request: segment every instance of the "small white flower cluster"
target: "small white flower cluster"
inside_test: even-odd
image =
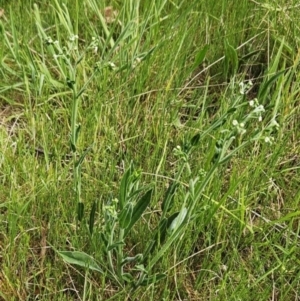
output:
[[[113,199],[111,205],[106,205],[104,208],[105,212],[111,217],[115,219],[117,218],[118,214],[116,208],[118,203],[118,199]]]
[[[264,139],[265,143],[272,144],[272,142],[275,140],[273,139],[275,138],[271,137],[266,136]]]
[[[259,104],[257,99],[255,97],[255,99],[250,101],[249,104],[252,107],[254,107],[254,109],[251,113],[251,114],[254,118],[258,117],[258,119],[261,123],[262,119],[262,113],[265,112],[264,106]]]
[[[252,81],[250,80],[247,82],[240,82],[239,84],[240,90],[240,94],[245,95],[248,93],[253,85]]]
[[[78,40],[78,35],[71,35],[69,38],[70,41],[73,42],[76,40]]]
[[[265,109],[263,105],[259,104],[259,103],[256,97],[255,99],[250,101],[249,103],[250,107],[252,107],[254,108],[252,112],[250,113],[248,118],[257,118],[259,122],[262,122],[262,113],[266,112],[265,111]],[[270,134],[271,134],[274,128],[278,131],[279,125],[275,119],[274,117],[272,120],[267,126],[264,130],[264,131],[269,133]],[[264,142],[268,144],[272,144],[274,140],[274,137],[268,136],[263,136],[263,138]]]
[[[67,43],[68,45],[68,50],[69,52],[73,51],[77,51],[78,50],[77,45],[77,44],[76,40],[78,40],[78,35],[71,34],[73,35],[69,36],[69,41],[71,41]]]
[[[92,49],[93,53],[96,54],[97,54],[98,51],[99,39],[95,37],[92,37],[92,41],[88,47],[88,49]]]
[[[56,40],[54,41],[49,35],[45,40],[46,44],[54,46],[58,53],[54,54],[54,59],[56,59],[60,57],[69,56],[72,51],[77,50],[77,47],[75,41],[78,40],[78,35],[71,35],[69,38],[68,47],[61,47],[58,40]]]
[[[48,45],[53,45],[56,50],[57,50],[55,54],[53,56],[55,60],[56,60],[61,57],[64,57],[63,49],[61,48],[58,40],[53,41],[51,37],[48,37],[47,40]]]
[[[273,131],[275,127],[276,132],[279,128],[279,125],[277,121],[276,121],[274,117],[269,124],[267,126],[265,130],[270,136]],[[270,144],[272,144],[274,141],[274,137],[269,136],[265,136],[264,139],[265,143]]]
[[[235,119],[232,122],[234,133],[237,133],[238,135],[242,135],[246,133],[246,124],[254,119],[261,123],[263,120],[263,114],[265,111],[264,105],[260,104],[257,98],[252,99],[248,103],[251,108],[250,112],[249,112],[239,121]],[[257,136],[257,139],[261,140],[268,144],[272,144],[274,141],[274,137],[270,136],[273,132],[274,128],[278,131],[279,125],[274,117],[269,124],[264,127],[261,131],[262,135]],[[251,81],[246,82],[242,82],[239,84],[240,94],[244,95],[248,93],[252,86],[253,85]]]
[[[53,41],[53,39],[52,38],[48,36],[45,40],[46,44],[48,45],[52,45],[56,46],[60,44],[59,43],[58,40]]]
[[[239,135],[242,135],[246,133],[245,125],[242,121],[240,124],[237,120],[234,120],[233,119],[232,124],[236,129]]]

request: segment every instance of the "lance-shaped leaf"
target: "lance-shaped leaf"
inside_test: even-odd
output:
[[[166,278],[168,276],[165,274],[160,273],[162,274],[156,274],[153,276],[145,277],[141,283],[138,285],[145,286],[150,286],[148,285],[153,284],[161,280]]]
[[[127,169],[122,178],[120,186],[119,199],[120,209],[122,210],[124,207],[126,203],[127,193],[129,182],[130,177],[133,171],[132,165],[129,165],[131,166]]]
[[[168,230],[172,232],[178,229],[179,227],[183,222],[187,214],[187,210],[184,206],[176,217],[172,222]]]
[[[169,212],[173,205],[173,202],[176,191],[179,186],[179,183],[173,182],[169,187],[166,192],[164,198],[163,202],[162,203],[161,208],[164,214],[165,214],[168,212]]]
[[[133,257],[127,257],[122,260],[121,264],[122,266],[128,263],[136,261],[139,262],[143,259],[143,254],[138,254]]]
[[[147,191],[136,204],[134,207],[131,220],[125,231],[124,236],[125,237],[133,226],[140,218],[145,210],[148,206],[150,202],[152,193],[152,189],[151,189]]]
[[[262,98],[264,100],[267,94],[267,93],[274,82],[282,75],[286,72],[286,70],[282,70],[274,75],[265,83],[260,86],[262,87],[261,90],[259,92],[258,97],[261,101]]]
[[[92,146],[89,146],[83,153],[80,157],[78,161],[76,162],[75,166],[76,168],[81,165],[84,159],[90,150],[91,150]]]
[[[79,221],[82,221],[84,214],[84,204],[82,202],[78,202],[77,207],[77,216]]]
[[[111,251],[111,250],[115,249],[120,246],[124,246],[125,244],[123,240],[121,241],[119,241],[112,244],[107,247],[107,251]]]
[[[204,60],[209,47],[209,45],[205,45],[197,54],[195,57],[195,60],[192,66],[191,71],[192,72],[202,64],[203,60]]]
[[[187,209],[184,206],[176,217],[172,222],[169,228],[168,228],[170,235],[166,241],[161,247],[156,255],[152,258],[151,259],[147,266],[149,271],[165,253],[171,246],[175,241],[179,239],[180,235],[181,236],[188,221]]]
[[[83,252],[75,251],[59,251],[58,254],[62,257],[65,262],[93,270],[97,271],[102,273],[103,272],[99,265],[96,262],[93,257]]]
[[[123,229],[125,229],[130,225],[133,213],[133,204],[130,202],[125,205],[125,206],[121,211],[118,217],[120,227]]]
[[[162,245],[165,241],[167,234],[167,232],[169,228],[174,220],[179,214],[181,212],[176,212],[167,218],[163,218],[160,222],[159,224],[153,232],[154,233],[154,239],[150,241],[145,252],[143,253],[144,257],[144,260],[151,254],[158,245]]]
[[[97,204],[95,200],[94,202],[91,209],[90,213],[89,224],[89,229],[91,236],[93,233],[94,223],[95,219],[96,207]]]

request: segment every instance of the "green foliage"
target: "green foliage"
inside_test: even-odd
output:
[[[295,300],[300,286],[299,260],[297,256],[299,245],[299,86],[299,35],[297,1],[262,3],[252,1],[112,1],[108,3],[94,0],[20,1],[0,1],[0,220],[0,298],[4,300],[53,300],[101,300]]]
[[[83,252],[73,251],[58,251],[59,255],[68,263],[70,264],[74,264],[88,269],[96,271],[101,273],[103,272],[99,266],[97,265],[92,257]]]

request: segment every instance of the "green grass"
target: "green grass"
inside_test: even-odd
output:
[[[299,166],[300,162],[299,111],[299,19],[297,1],[238,1],[114,1],[107,3],[95,0],[73,1],[14,1],[13,5],[0,0],[0,8],[4,8],[4,14],[0,19],[0,187],[0,300],[298,300],[300,288]],[[105,18],[105,9],[110,4],[118,15],[111,24]],[[70,254],[93,258],[87,270],[87,258],[70,265]],[[249,84],[250,79],[253,84],[244,96],[240,92],[240,83]],[[124,264],[123,259],[138,254],[145,256]],[[146,254],[147,245],[153,239],[157,244]],[[254,113],[260,109],[262,104],[265,111]],[[174,187],[174,195],[167,188]],[[139,203],[143,208],[136,212]]]

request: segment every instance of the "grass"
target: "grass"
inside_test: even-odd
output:
[[[0,0],[0,8],[5,9],[1,17],[0,78],[0,300],[292,300],[298,300],[300,287],[299,250],[299,162],[299,27],[296,1],[239,1],[114,1],[101,4],[94,0],[77,1],[15,1],[12,6]]]

